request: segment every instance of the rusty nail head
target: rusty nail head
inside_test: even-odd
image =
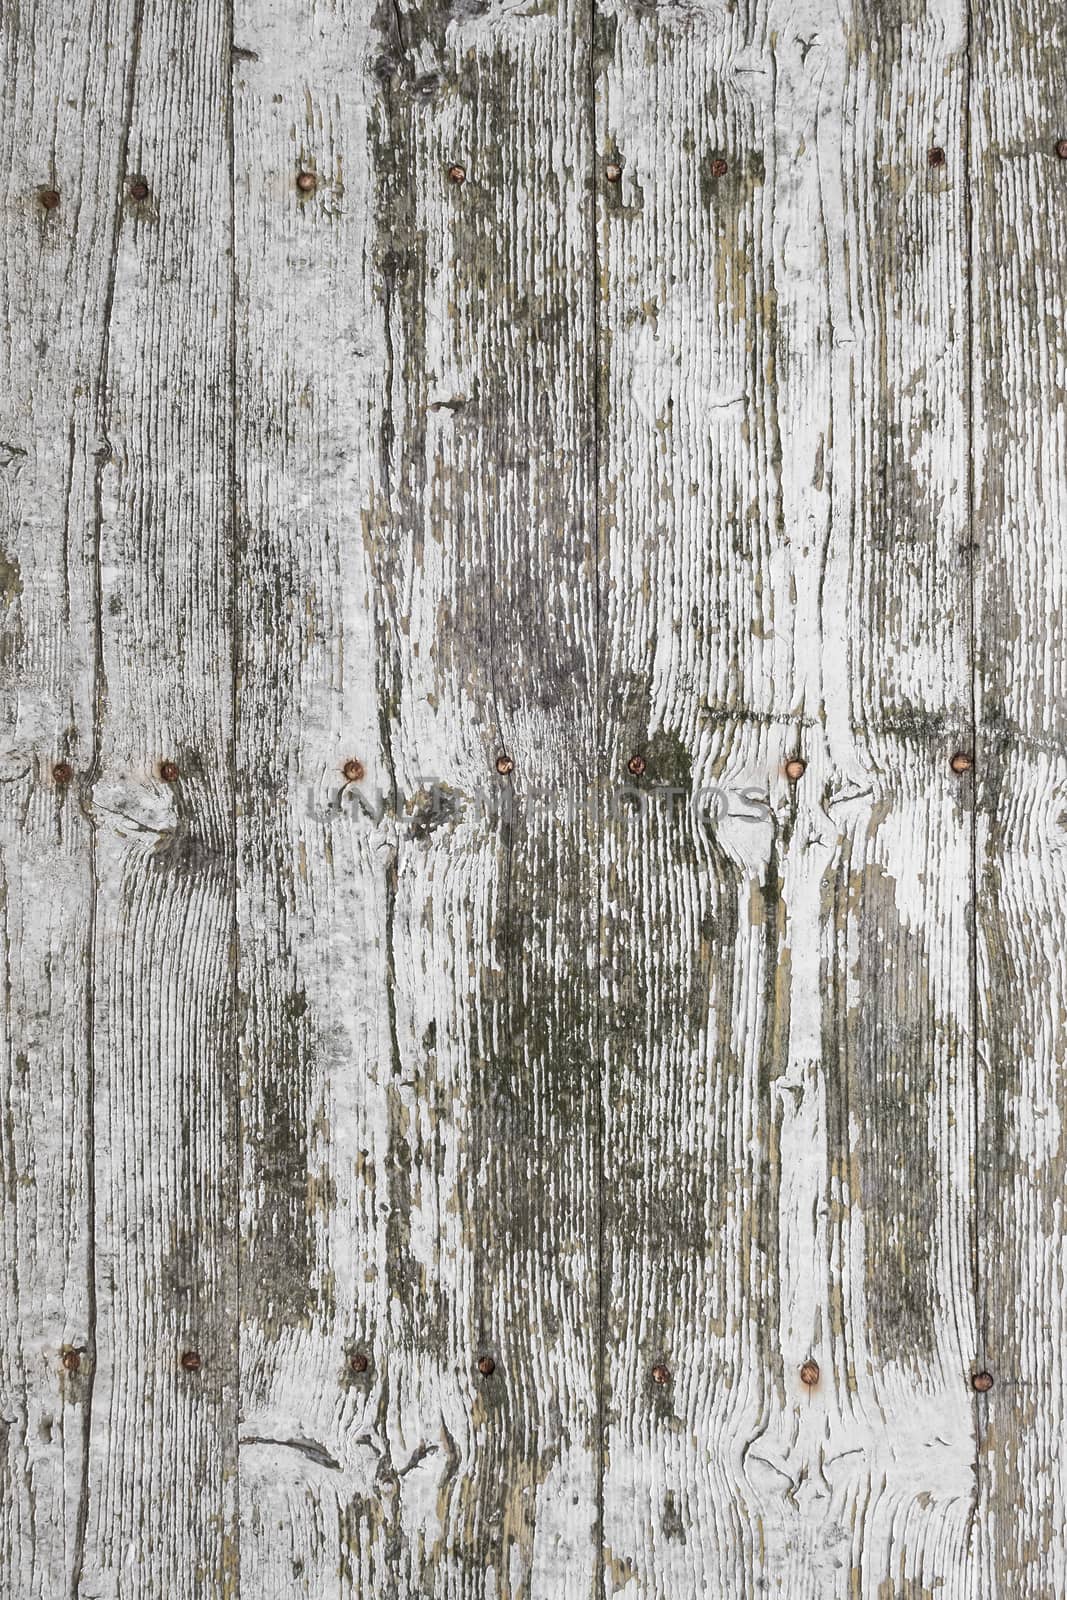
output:
[[[69,1347],[63,1350],[61,1358],[61,1363],[64,1369],[69,1372],[76,1372],[80,1369],[81,1363],[81,1356],[79,1351],[73,1348]]]
[[[314,173],[307,171],[302,171],[297,175],[296,182],[296,188],[302,193],[309,193],[315,191],[317,184],[317,179]]]
[[[131,198],[138,201],[142,201],[149,197],[150,191],[149,185],[143,177],[137,176],[129,180],[128,190]]]
[[[190,1372],[198,1371],[201,1367],[201,1358],[198,1352],[194,1350],[187,1350],[181,1355],[180,1364],[183,1369]]]
[[[806,762],[797,756],[788,760],[785,765],[785,775],[793,782],[797,781],[803,776],[806,769]]]
[[[498,773],[505,776],[511,773],[514,769],[514,761],[512,757],[506,753],[500,755],[496,761],[496,769]]]
[[[70,782],[74,775],[72,766],[67,761],[62,761],[53,766],[53,779],[58,784],[64,785]]]
[[[495,1371],[495,1361],[491,1356],[485,1355],[479,1359],[477,1365],[479,1373],[484,1376],[491,1376]]]
[[[950,767],[953,773],[960,774],[964,773],[971,769],[972,765],[972,758],[967,754],[963,752],[957,752],[950,758]]]
[[[355,1352],[350,1355],[349,1360],[349,1366],[352,1371],[356,1373],[364,1373],[368,1370],[369,1364],[368,1358],[363,1352]]]
[[[712,160],[710,167],[712,176],[716,177],[720,177],[725,175],[728,169],[728,163],[724,158],[718,157]]]
[[[1062,138],[1056,141],[1055,152],[1058,157],[1063,160],[1067,160],[1067,138]]]
[[[671,1375],[669,1368],[665,1365],[661,1363],[655,1365],[652,1369],[651,1375],[654,1382],[659,1385],[665,1385],[670,1381]]]
[[[160,766],[160,774],[163,780],[169,782],[176,782],[180,775],[179,768],[175,762],[171,760],[164,760]]]
[[[935,146],[930,148],[928,152],[928,161],[930,166],[935,167],[943,167],[946,163],[946,154],[944,148]]]
[[[972,1385],[975,1391],[979,1393],[987,1393],[993,1386],[994,1381],[992,1375],[987,1371],[982,1371],[972,1376]]]
[[[447,176],[450,182],[454,184],[461,184],[465,181],[466,175],[466,170],[461,164],[453,163],[447,167]]]
[[[356,758],[351,758],[344,763],[343,769],[343,775],[348,782],[360,782],[365,776],[365,769],[362,763]]]
[[[639,754],[631,757],[628,762],[628,770],[633,776],[642,776],[646,770],[647,763],[645,758]]]
[[[56,190],[48,188],[43,188],[38,191],[38,195],[40,203],[45,210],[51,210],[57,208],[60,203],[60,195]]]
[[[620,181],[622,174],[622,165],[616,162],[610,162],[606,164],[604,171],[605,177],[608,182],[615,183]]]
[[[814,1360],[810,1359],[803,1363],[800,1369],[800,1379],[805,1386],[812,1387],[817,1384],[820,1376],[820,1370],[818,1365]]]

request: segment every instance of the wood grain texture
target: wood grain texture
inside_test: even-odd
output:
[[[227,1594],[235,1585],[236,1438],[235,1293],[236,1124],[233,993],[232,475],[230,199],[217,174],[227,171],[229,41],[216,6],[148,0],[131,20],[126,59],[124,124],[105,161],[114,228],[101,373],[99,468],[89,539],[95,579],[94,747],[91,804],[95,843],[92,981],[94,1371],[90,1398],[84,1558],[74,1590],[80,1596]],[[186,1350],[200,1357],[198,1371],[180,1365]],[[142,200],[130,191],[139,177],[150,187]],[[94,39],[106,24],[89,19]]]
[[[226,167],[225,95],[218,91],[228,59],[212,8],[33,7],[5,17],[14,106],[9,106],[7,374],[6,581],[9,609],[5,844],[9,1095],[5,1097],[8,1249],[19,1335],[4,1382],[9,1454],[4,1592],[31,1597],[226,1593],[232,1568],[236,1393],[231,1372],[233,1175],[231,938],[234,913],[229,738],[230,472],[228,200],[204,209],[216,169]],[[150,173],[151,197],[134,201],[128,179]],[[197,1347],[203,1371],[182,1370],[180,1352]],[[180,763],[178,783],[159,776],[164,759]]]
[[[580,10],[418,6],[248,7],[237,17],[237,350],[241,588],[239,760],[243,1126],[242,1419],[243,1588],[258,1595],[460,1596],[592,1593],[596,1566],[597,1078],[594,1035],[596,910],[586,791],[593,777],[592,330],[584,102],[589,42]]]
[[[1065,21],[1051,0],[236,0],[231,11],[201,0],[29,1],[2,13],[5,315],[0,324],[0,1137],[5,1261],[0,1326],[0,1592],[17,1600],[584,1600],[782,1595],[788,1600],[1043,1600],[1067,1589],[1063,1288],[1064,838],[1064,567],[1067,203]]]
[[[68,1594],[82,1558],[93,1345],[91,1230],[91,979],[93,844],[85,797],[94,749],[94,578],[91,535],[101,420],[101,376],[116,198],[112,156],[123,125],[126,50],[94,51],[88,16],[63,15],[68,44],[60,59],[45,41],[56,8],[28,6],[3,12],[3,264],[5,297],[0,364],[0,672],[3,681],[0,780],[3,1001],[0,1007],[4,1266],[0,1374],[3,1492],[0,1507],[0,1588],[31,1600]],[[58,192],[60,205],[46,210],[43,192]],[[56,781],[52,772],[65,761],[71,781]]]
[[[987,1592],[1027,1597],[1059,1593],[1067,1579],[1067,1472],[1065,1468],[1063,1138],[1067,981],[1062,921],[1065,890],[1064,825],[1067,652],[1064,648],[1067,346],[1064,324],[1064,261],[1067,250],[1067,163],[1054,148],[1067,127],[1063,8],[1035,0],[1018,6],[987,4],[974,36],[973,159],[973,386],[978,402],[974,457],[975,538],[977,543],[978,856],[977,909],[981,1116],[979,1150],[979,1363],[994,1376],[994,1389],[978,1403],[981,1454],[976,1528]]]
[[[970,725],[966,462],[966,234],[959,172],[965,36],[954,9],[757,4],[733,8],[616,8],[604,23],[598,154],[623,166],[622,184],[602,189],[602,474],[608,763],[645,755],[644,809],[621,810],[606,835],[605,916],[613,938],[606,990],[607,1151],[622,1180],[606,1192],[606,1554],[608,1593],[973,1594],[968,1534],[975,1460],[967,1370],[974,1343],[970,1221],[973,1112],[967,907],[971,872],[969,815],[947,759]],[[928,148],[953,143],[954,170],[929,167]],[[794,784],[784,773],[789,756],[808,764]],[[809,1389],[799,1375],[809,1359],[821,1375]]]

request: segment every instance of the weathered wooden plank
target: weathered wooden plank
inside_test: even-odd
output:
[[[121,135],[130,19],[115,15],[119,38],[113,50],[98,50],[90,9],[50,5],[5,8],[0,19],[3,61],[2,162],[6,185],[3,222],[4,314],[0,326],[0,881],[3,998],[0,1013],[0,1092],[3,1187],[3,1291],[0,1297],[0,1416],[3,1420],[3,1490],[0,1507],[0,1589],[30,1600],[68,1594],[81,1561],[86,1505],[86,1429],[93,1371],[91,1257],[91,1034],[92,842],[85,806],[93,761],[94,644],[91,530],[100,433],[100,368],[107,314],[106,290],[118,196],[114,152]],[[59,24],[65,48],[57,53],[49,27]]]
[[[360,513],[373,475],[385,363],[382,315],[375,301],[372,174],[368,124],[378,43],[371,7],[244,4],[235,17],[235,254],[237,283],[238,525],[240,588],[238,759],[242,1109],[241,1424],[242,1590],[259,1596],[389,1593],[391,1462],[379,1447],[375,1400],[388,1315],[387,1111],[382,1066],[390,1058],[382,861],[396,823],[374,819],[374,789],[344,771],[362,773],[379,738],[369,572]]]
[[[609,9],[603,27],[598,156],[623,168],[616,186],[601,169],[604,386],[600,420],[608,762],[645,759],[646,815],[619,810],[606,832],[605,907],[617,930],[606,974],[607,1160],[619,1165],[606,1197],[607,1278],[605,1539],[610,1579],[641,1594],[777,1592],[790,1596],[972,1591],[966,1531],[973,1458],[967,1371],[973,1340],[970,1232],[972,1109],[967,911],[971,833],[948,757],[969,726],[966,451],[966,239],[960,162],[965,38],[954,9],[808,5]],[[952,146],[952,167],[927,165],[933,145]],[[659,783],[682,791],[672,814]],[[791,783],[786,758],[808,763]]]
[[[1067,474],[1064,427],[1067,374],[1063,263],[1067,247],[1067,145],[1059,156],[1056,142],[1067,137],[1064,13],[1052,0],[992,1],[974,12],[972,118],[972,380],[976,403],[973,492],[975,508],[978,846],[977,921],[981,1116],[978,1155],[979,1366],[993,1376],[994,1388],[976,1401],[981,1445],[976,1524],[985,1593],[1025,1598],[1063,1592],[1067,1572],[1067,1469],[1064,1452],[1064,1144],[1067,987],[1062,911],[1067,889],[1064,860],[1067,711],[1064,548]]]
[[[92,1261],[93,1284],[84,1547],[73,1586],[77,1596],[228,1594],[235,1588],[236,1426],[234,1249],[236,1148],[232,939],[234,916],[231,582],[232,382],[228,102],[230,37],[217,6],[145,0],[127,26],[124,125],[102,151],[96,179],[107,198],[113,245],[105,271],[105,331],[100,355],[97,478],[79,530],[93,577],[92,781],[88,804],[94,830],[95,899],[91,930]],[[115,20],[92,7],[86,24],[96,49],[109,50]]]
[[[592,282],[589,270],[586,12],[563,6],[242,7],[238,16],[237,164],[238,390],[242,588],[239,743],[245,1249],[242,1267],[242,1582],[256,1595],[568,1595],[591,1592],[595,1575],[597,1150],[593,857],[585,791],[593,772],[591,489]]]

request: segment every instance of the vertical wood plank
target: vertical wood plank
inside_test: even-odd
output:
[[[993,1374],[994,1389],[976,1400],[981,1448],[976,1524],[986,1593],[1024,1598],[1060,1591],[1067,1568],[1067,1472],[1063,1452],[1064,1093],[1067,999],[1062,913],[1067,887],[1064,853],[1067,709],[1067,651],[1064,647],[1067,345],[1064,323],[1064,260],[1067,253],[1067,162],[1055,150],[1067,133],[1063,8],[1038,0],[1012,6],[995,1],[973,8],[973,384],[977,402],[974,485],[978,583],[977,634],[979,874],[977,900],[981,1116],[979,1154],[980,1367]]]
[[[0,1005],[0,1076],[4,1273],[0,1312],[0,1407],[4,1488],[0,1501],[0,1589],[30,1600],[67,1595],[81,1563],[86,1509],[86,1437],[92,1383],[90,1005],[93,851],[86,809],[93,756],[94,581],[90,536],[101,436],[101,365],[117,196],[115,152],[122,130],[131,17],[128,8],[116,8],[114,45],[101,49],[94,8],[48,4],[5,8],[0,21],[3,68],[2,137],[4,316],[0,325],[0,886],[3,999]],[[53,30],[65,40],[61,53],[54,49]]]
[[[124,124],[105,153],[115,241],[108,267],[100,384],[99,471],[83,531],[93,575],[93,778],[91,796],[96,897],[91,932],[92,1251],[94,1315],[84,1556],[73,1584],[76,1595],[165,1594],[176,1597],[235,1593],[234,1517],[236,1494],[235,1140],[233,965],[234,908],[231,627],[232,327],[229,184],[229,37],[225,16],[212,4],[171,5],[145,0],[129,20]],[[102,14],[90,23],[97,48],[107,50],[112,23]]]
[[[391,1498],[400,1482],[378,1424],[378,1389],[389,1317],[386,1104],[392,998],[382,882],[397,823],[376,791],[379,730],[370,567],[364,546],[362,509],[374,478],[386,356],[375,278],[370,119],[380,43],[371,6],[238,5],[234,33],[239,582],[238,817],[242,1107],[241,1426],[243,1592],[267,1596],[393,1593]]]
[[[967,1373],[973,1342],[970,1219],[973,1126],[967,909],[971,874],[969,817],[947,759],[969,726],[967,569],[966,250],[961,170],[965,35],[958,9],[758,4],[728,8],[608,8],[603,23],[597,155],[624,168],[601,197],[603,404],[599,419],[606,631],[606,760],[644,759],[642,807],[618,808],[608,828],[604,908],[616,931],[607,971],[607,1158],[619,1167],[608,1195],[605,1530],[609,1581],[645,1594],[774,1592],[791,1596],[973,1591],[967,1531],[974,1454]],[[933,145],[952,149],[948,169],[927,165]],[[789,756],[807,763],[795,782],[784,771]]]
[[[568,3],[539,7],[244,7],[238,16],[238,400],[242,560],[239,730],[245,1251],[242,1266],[244,1588],[262,1595],[566,1596],[592,1592],[596,1572],[597,1096],[592,822],[585,806],[594,755],[590,409],[592,290],[588,241],[588,14]]]

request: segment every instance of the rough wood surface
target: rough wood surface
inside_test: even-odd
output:
[[[0,1069],[4,1274],[0,1330],[0,1592],[18,1599],[580,1600],[582,1596],[1043,1600],[1067,1590],[1063,1272],[1064,856],[1067,152],[1065,25],[1055,0],[391,0],[29,2],[2,12],[5,312],[0,370]]]
[[[591,392],[593,349],[585,110],[588,26],[578,10],[464,15],[410,7],[263,10],[253,3],[239,15],[235,137],[239,506],[240,987],[242,996],[242,1582],[252,1595],[463,1595],[592,1592],[595,1570],[598,1122],[595,1038],[595,862],[583,802],[594,774]]]
[[[978,1352],[996,1382],[978,1406],[979,1490],[975,1520],[985,1592],[1029,1598],[1057,1594],[1067,1586],[1067,1401],[1063,1378],[1064,1302],[1065,1060],[1067,1053],[1067,973],[1062,910],[1067,894],[1064,829],[1067,822],[1067,651],[1063,634],[1067,585],[1063,557],[1067,510],[1067,331],[1064,320],[1067,247],[1067,149],[1058,157],[1055,144],[1067,136],[1067,20],[1061,7],[1029,0],[1020,5],[990,4],[974,41],[972,125],[972,381],[976,402],[974,463],[978,821],[976,884],[979,1126],[978,1168]]]
[[[606,372],[602,417],[609,760],[635,750],[646,757],[647,815],[631,810],[608,836],[607,1149],[620,1153],[620,1183],[606,1192],[607,1269],[605,1558],[620,1590],[659,1595],[973,1593],[968,1538],[974,1459],[968,1367],[973,1347],[970,1217],[973,1116],[967,904],[971,865],[967,787],[948,768],[956,743],[969,744],[966,324],[957,314],[967,277],[961,115],[965,35],[952,6],[855,8],[766,4],[731,13],[616,8],[605,20],[599,156],[622,163],[622,182],[605,190],[601,230]],[[932,145],[952,145],[945,169],[927,164]]]

